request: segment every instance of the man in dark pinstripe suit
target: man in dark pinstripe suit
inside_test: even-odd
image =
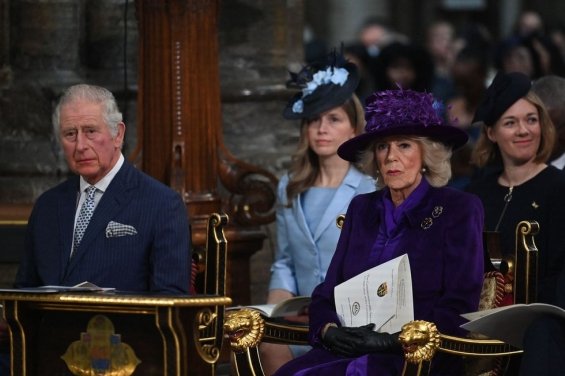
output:
[[[112,287],[124,291],[145,291],[167,294],[187,294],[189,290],[190,256],[190,233],[186,208],[180,196],[168,187],[140,171],[123,158],[121,151],[125,130],[125,126],[113,95],[106,89],[90,85],[75,85],[68,89],[60,100],[53,114],[53,125],[69,167],[76,175],[41,195],[35,203],[28,225],[25,252],[16,279],[16,287],[29,287],[45,285],[60,285],[71,286],[86,281],[105,287]],[[83,205],[90,206],[91,216],[83,217],[81,210]],[[94,191],[86,205],[86,190]]]

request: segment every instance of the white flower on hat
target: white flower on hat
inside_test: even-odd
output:
[[[292,107],[292,111],[295,113],[301,113],[303,112],[304,104],[302,100],[300,99],[294,103]]]
[[[345,82],[346,82],[349,75],[349,72],[344,68],[343,68],[334,69],[333,75],[330,77],[332,83],[338,85],[343,86]]]
[[[302,98],[303,98],[313,93],[319,86],[332,83],[336,85],[343,86],[349,76],[349,72],[344,68],[340,68],[328,67],[324,70],[320,70],[313,75],[312,80],[307,83],[305,88],[302,91]],[[293,105],[292,109],[294,113],[302,113],[303,109],[303,104],[302,100],[297,100]]]

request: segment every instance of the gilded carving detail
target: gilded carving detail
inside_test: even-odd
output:
[[[68,348],[62,358],[73,375],[82,376],[128,376],[132,374],[137,366],[141,361],[137,358],[133,349],[127,344],[121,341],[121,335],[115,333],[113,324],[105,315],[96,315],[89,321],[86,332],[81,333],[80,340],[72,343]]]
[[[212,364],[216,362],[219,358],[220,352],[221,341],[218,337],[217,330],[218,332],[217,326],[218,314],[208,309],[204,309],[197,314],[194,325],[194,339],[198,353],[205,362]]]
[[[440,343],[440,335],[435,324],[433,323],[420,320],[412,321],[404,325],[399,336],[399,340],[403,347],[405,358],[408,362],[416,364],[425,361],[430,361],[439,347]]]
[[[231,349],[235,352],[242,352],[247,350],[248,348],[257,346],[263,337],[265,329],[265,324],[258,311],[244,308],[234,311],[227,312],[224,324],[224,331],[229,340]]]

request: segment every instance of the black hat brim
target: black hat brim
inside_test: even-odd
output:
[[[340,106],[346,102],[354,93],[359,83],[360,79],[356,66],[352,63],[348,63],[343,66],[349,73],[347,80],[342,86],[334,84],[330,84],[322,85],[316,88],[313,93],[303,98],[301,92],[296,94],[287,104],[283,111],[283,117],[290,120],[308,118],[313,118],[324,112],[336,107]],[[303,112],[294,112],[293,107],[296,101],[303,99]]]
[[[522,73],[516,72],[507,73],[499,72],[494,78],[492,83],[487,89],[485,96],[478,107],[472,122],[472,124],[483,123],[488,126],[493,126],[504,113],[509,108],[520,99],[527,95],[531,88],[531,81],[529,77]]]

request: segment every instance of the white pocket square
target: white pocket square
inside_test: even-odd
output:
[[[107,238],[116,237],[126,236],[131,235],[136,235],[137,233],[136,229],[132,225],[127,225],[112,221],[110,221],[107,226],[105,231]]]

